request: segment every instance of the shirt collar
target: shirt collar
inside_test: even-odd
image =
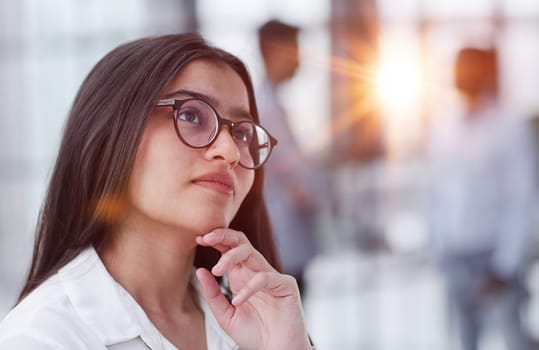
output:
[[[163,344],[164,339],[146,316],[142,309],[123,287],[118,284],[109,273],[94,248],[90,246],[59,271],[58,276],[76,312],[81,318],[100,338],[105,346],[126,342],[140,337],[150,349],[160,350],[167,347]],[[197,292],[197,297],[204,314],[209,349],[238,349],[234,342],[219,326],[217,321],[201,296],[201,287],[193,274],[191,282]]]
[[[140,327],[129,312],[120,295],[113,279],[106,269],[94,248],[90,246],[59,271],[58,275],[69,298],[76,312],[99,336],[106,346],[127,341],[139,337],[142,333]]]

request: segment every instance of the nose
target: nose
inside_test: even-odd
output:
[[[227,124],[221,128],[215,140],[207,149],[205,153],[208,159],[218,159],[223,160],[229,164],[233,166],[237,165],[239,162],[241,154],[239,149],[231,135],[229,126]]]

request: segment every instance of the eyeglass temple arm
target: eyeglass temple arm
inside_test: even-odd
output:
[[[156,105],[159,106],[176,106],[176,100],[174,99],[165,99],[163,100],[159,100]]]
[[[274,147],[278,144],[278,140],[272,136],[272,135],[268,133],[270,137],[270,143],[272,147]]]

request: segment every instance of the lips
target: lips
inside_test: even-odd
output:
[[[214,191],[228,196],[232,196],[235,190],[235,186],[233,177],[225,173],[209,173],[196,178],[192,182],[197,185],[201,186]]]

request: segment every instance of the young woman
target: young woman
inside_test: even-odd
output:
[[[259,124],[251,80],[243,64],[232,55],[210,46],[196,34],[182,34],[143,39],[119,47],[108,54],[95,66],[82,85],[72,107],[39,221],[32,265],[18,304],[0,324],[0,349],[310,349],[297,284],[292,277],[280,274],[262,196],[263,166],[277,141]],[[231,292],[228,300],[223,288]]]

